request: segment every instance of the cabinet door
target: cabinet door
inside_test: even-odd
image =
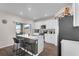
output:
[[[55,43],[55,39],[54,36],[55,38],[54,34],[45,34],[45,40],[47,43],[51,43],[54,44]]]

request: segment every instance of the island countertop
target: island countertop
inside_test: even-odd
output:
[[[22,34],[24,35],[18,35],[16,36],[27,38],[35,40],[39,39],[38,38],[38,36],[33,36],[29,35],[29,36],[26,34]]]

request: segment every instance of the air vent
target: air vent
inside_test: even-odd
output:
[[[5,24],[7,24],[7,20],[6,19],[2,19],[2,23]]]

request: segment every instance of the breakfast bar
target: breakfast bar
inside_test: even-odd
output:
[[[34,36],[22,35],[17,35],[18,40],[19,38],[20,43],[20,47],[26,51],[28,53],[32,55],[38,55],[42,52],[44,47],[44,43],[43,36]]]

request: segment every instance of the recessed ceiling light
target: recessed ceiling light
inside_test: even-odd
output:
[[[31,11],[31,8],[29,6],[28,11]]]
[[[23,12],[21,10],[20,15],[23,15]]]
[[[48,16],[46,13],[44,16]]]
[[[37,19],[37,17],[32,18],[35,19]]]

